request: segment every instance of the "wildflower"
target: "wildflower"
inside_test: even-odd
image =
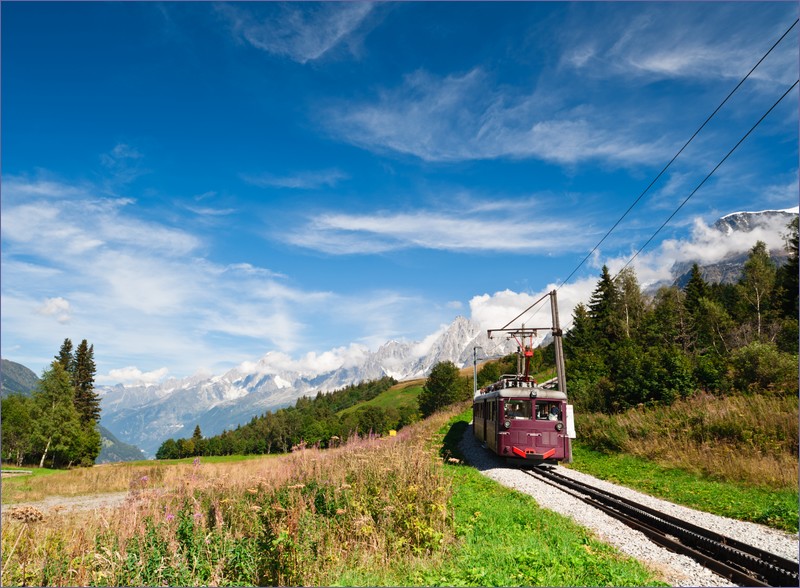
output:
[[[195,457],[195,458],[193,461],[193,465],[195,466],[199,466],[201,462],[199,457]]]
[[[141,484],[145,484],[149,481],[149,477],[146,475],[145,475],[140,478],[140,482]]]
[[[200,520],[198,519],[202,518],[202,514],[199,512],[195,512],[193,516],[196,520]]]
[[[174,515],[175,514],[169,513],[166,514],[166,519],[167,521],[171,521],[175,518]]]

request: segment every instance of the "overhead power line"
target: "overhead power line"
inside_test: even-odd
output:
[[[652,235],[648,239],[614,277],[615,280],[620,274],[624,270],[669,222],[716,171],[741,144],[759,125],[784,98],[800,83],[800,79],[794,82],[783,94],[761,117],[736,144],[728,152],[719,162],[692,191],[683,201]]]
[[[798,23],[800,19],[796,19],[791,25],[738,83],[692,135],[681,148],[642,192],[602,238],[561,284],[556,287],[556,291],[567,283],[636,205],[667,170],[699,133],[757,68],[784,39]],[[620,271],[624,270],[666,225],[696,192],[711,176],[744,140],[793,88],[799,82],[795,82],[727,154],[681,204],[625,265]],[[513,322],[528,312],[542,300],[540,298],[508,323]],[[613,279],[619,276],[618,272]]]
[[[628,214],[639,202],[650,189],[660,178],[693,140],[722,107],[750,76],[755,70],[788,34],[797,24],[800,19],[796,19],[792,24],[785,32],[759,60],[751,69],[730,92],[725,98],[686,142],[681,148],[642,192],[595,246],[574,269],[569,275],[557,288],[558,289],[569,281],[582,266],[595,252],[605,240],[616,228]]]

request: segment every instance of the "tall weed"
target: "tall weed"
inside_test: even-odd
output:
[[[447,504],[451,495],[450,480],[442,474],[441,461],[426,444],[438,420],[409,427],[393,438],[352,439],[346,446],[332,450],[307,449],[284,457],[228,464],[193,463],[153,470],[129,469],[128,500],[121,508],[66,514],[48,513],[39,520],[17,520],[4,514],[2,538],[2,583],[18,585],[331,585],[344,570],[366,565],[377,567],[428,557],[454,539],[454,522]]]
[[[798,398],[762,395],[718,397],[702,394],[666,406],[638,407],[620,415],[580,414],[575,418],[579,440],[588,447],[606,453],[623,452],[655,461],[663,465],[677,467],[715,479],[732,481],[770,488],[798,488]]]

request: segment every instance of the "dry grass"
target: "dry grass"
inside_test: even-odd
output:
[[[675,467],[716,479],[739,482],[776,489],[798,489],[798,401],[797,397],[747,396],[716,397],[709,395],[698,395],[667,407],[641,407],[613,417],[601,415],[584,415],[580,416],[578,435],[592,447],[617,450],[654,461],[669,467]]]
[[[2,583],[17,585],[178,585],[273,584],[331,585],[342,570],[363,566],[384,567],[435,556],[453,537],[453,522],[447,506],[451,489],[441,470],[441,460],[429,444],[429,439],[450,415],[443,414],[401,431],[397,437],[381,439],[355,439],[340,449],[321,451],[310,449],[282,457],[225,463],[195,463],[167,465],[104,466],[27,480],[35,487],[25,494],[25,501],[41,499],[48,493],[74,495],[103,491],[129,491],[122,507],[80,512],[47,512],[40,520],[4,517],[2,533]],[[46,478],[57,478],[56,488]]]

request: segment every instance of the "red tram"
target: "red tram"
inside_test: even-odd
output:
[[[553,321],[552,331],[556,362],[556,377],[540,385],[529,375],[529,361],[533,354],[532,347],[523,343],[526,336],[532,338],[538,329],[497,329],[518,340],[518,363],[517,374],[504,376],[498,381],[480,391],[473,400],[473,431],[476,438],[485,444],[488,449],[510,461],[534,465],[545,464],[569,463],[572,459],[571,439],[575,437],[572,406],[567,403],[563,350],[557,312],[555,291],[550,292]],[[491,339],[493,330],[488,332]]]

